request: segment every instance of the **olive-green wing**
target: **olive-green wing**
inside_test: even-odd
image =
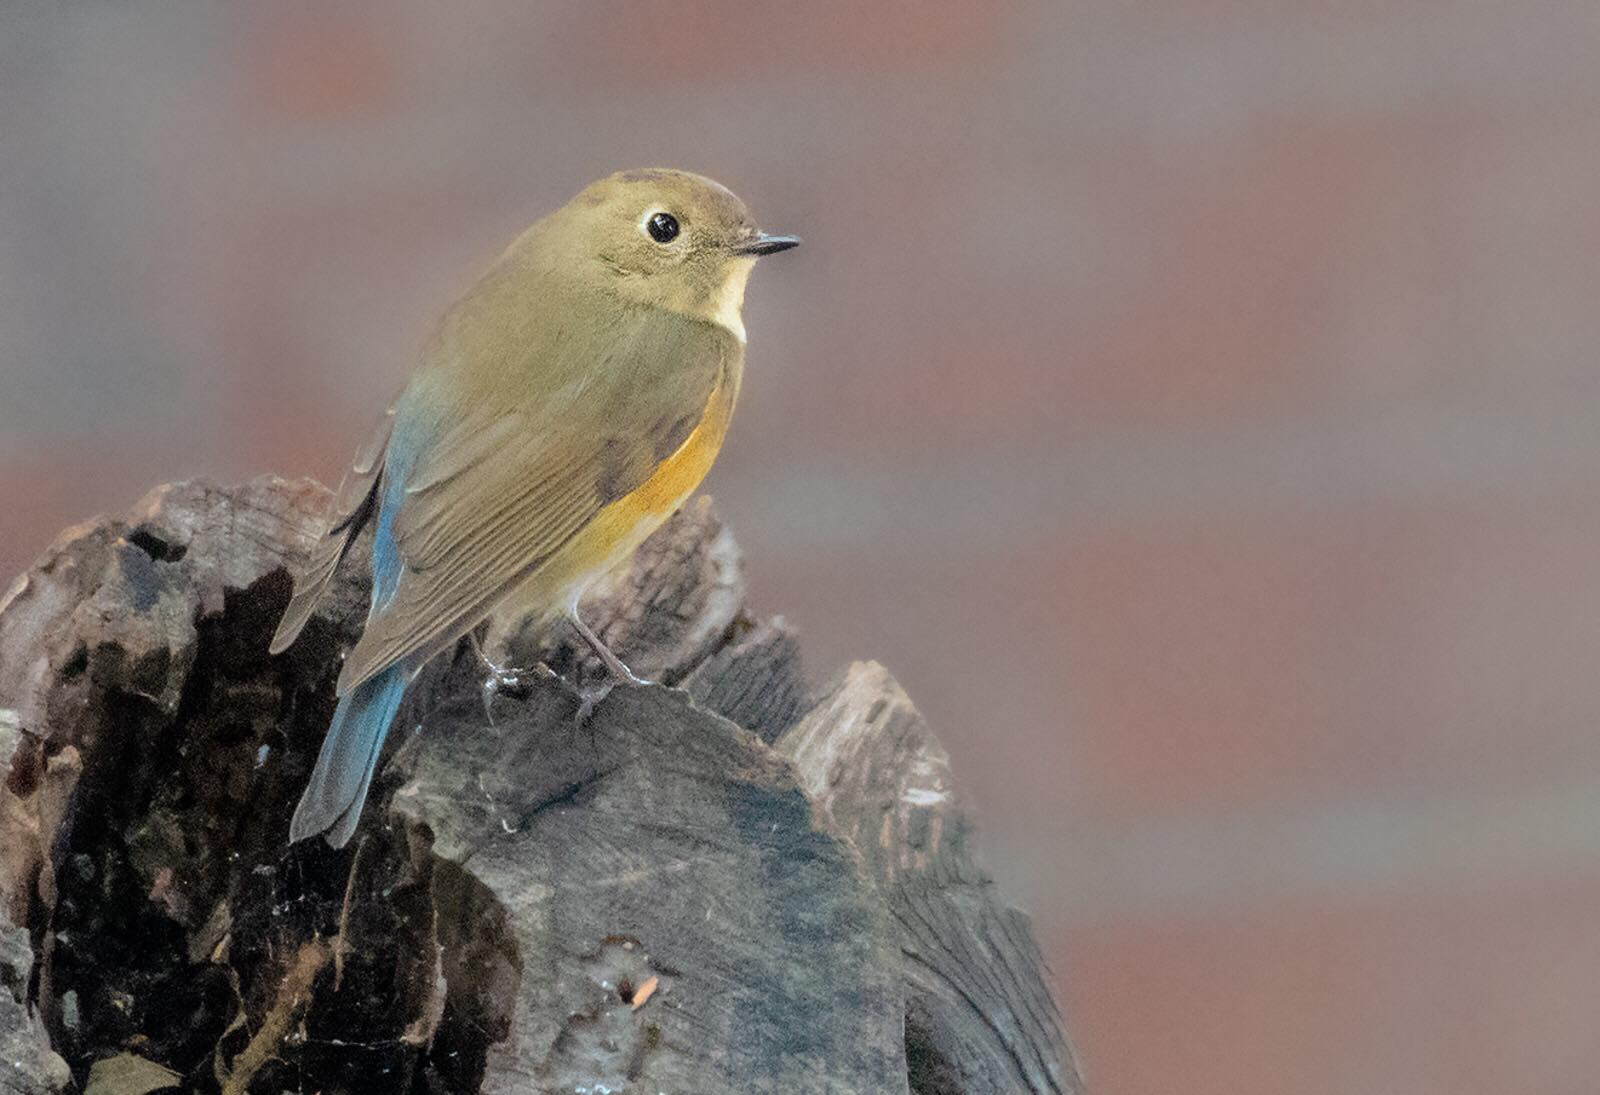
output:
[[[337,492],[327,530],[296,574],[293,594],[269,647],[271,654],[280,653],[293,644],[319,603],[340,563],[347,554],[354,539],[375,509],[383,459],[393,427],[395,407],[391,404],[379,426],[358,451]]]
[[[535,391],[510,403],[462,400],[456,419],[439,430],[437,441],[406,477],[407,492],[393,525],[403,569],[393,598],[376,613],[346,661],[338,685],[342,694],[403,659],[418,664],[458,639],[584,528],[606,504],[635,490],[682,443],[702,417],[735,345],[721,330],[673,316],[662,316],[618,339],[582,382],[565,384],[542,399]],[[551,367],[545,375],[570,376],[570,368]]]

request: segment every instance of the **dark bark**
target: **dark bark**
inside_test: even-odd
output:
[[[0,917],[0,1091],[17,1095],[56,1095],[71,1089],[71,1074],[66,1062],[51,1050],[47,1034],[39,1017],[29,1011],[29,985],[33,964],[33,956],[27,930]],[[0,757],[9,757],[16,747],[19,733],[10,718],[0,718]]]
[[[366,576],[353,566],[291,651],[270,658],[266,644],[291,588],[286,563],[310,546],[328,495],[317,484],[264,479],[231,490],[185,483],[155,491],[128,518],[69,529],[0,604],[0,739],[10,765],[0,796],[0,903],[25,934],[0,935],[0,1046],[17,1065],[0,1090],[62,1091],[65,1067],[94,1095],[128,1095],[168,1081],[202,1092],[919,1092],[1077,1091],[1077,1082],[1025,920],[1005,907],[969,857],[942,750],[886,673],[858,666],[816,704],[790,630],[745,616],[739,553],[705,501],[696,501],[648,543],[615,592],[591,608],[594,625],[633,667],[663,685],[613,691],[580,727],[574,689],[548,676],[484,705],[479,666],[464,645],[417,680],[398,719],[359,833],[346,849],[284,844],[288,819],[331,713],[340,654],[363,620]],[[510,644],[567,674],[598,675],[560,629]]]

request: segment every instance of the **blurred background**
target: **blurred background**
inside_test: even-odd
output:
[[[662,163],[711,173],[807,246],[755,275],[746,311],[751,357],[742,408],[709,487],[746,551],[756,607],[798,623],[819,675],[859,656],[889,664],[933,722],[982,811],[993,870],[1036,920],[1091,1087],[1102,1095],[1592,1093],[1600,1073],[1600,72],[1593,0],[1232,0],[981,3],[403,3],[0,5],[0,585],[73,520],[126,507],[155,482],[190,476],[314,475],[330,483],[409,370],[436,314],[523,225],[609,170]]]

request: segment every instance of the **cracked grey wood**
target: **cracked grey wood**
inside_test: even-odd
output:
[[[981,1092],[985,1069],[940,1073],[926,1066],[1027,1047],[979,989],[1025,979],[1012,966],[1032,952],[1024,920],[1007,915],[965,856],[934,856],[938,869],[882,886],[884,863],[940,847],[913,824],[891,832],[905,847],[879,855],[864,829],[841,824],[848,798],[763,742],[862,714],[836,692],[787,734],[812,697],[790,629],[745,616],[739,553],[707,501],[697,501],[662,529],[590,617],[634,664],[687,690],[619,689],[578,729],[571,686],[547,677],[482,713],[479,666],[464,648],[430,668],[411,690],[358,838],[346,851],[282,843],[284,826],[331,712],[339,656],[364,618],[367,575],[351,566],[290,652],[268,658],[265,644],[289,591],[285,565],[313,541],[328,494],[318,484],[265,478],[232,489],[192,482],[157,489],[126,516],[70,528],[0,602],[0,698],[15,744],[0,795],[0,901],[40,949],[7,954],[14,1002],[32,992],[49,1032],[82,1081],[92,1064],[139,1038],[140,1052],[205,1088],[273,1008],[291,955],[319,937],[338,953],[301,1002],[304,1038],[276,1047],[257,1089],[430,1092],[560,1090],[585,1079],[651,1081],[667,1091]],[[561,636],[532,653],[570,671],[578,655]],[[958,988],[979,1004],[967,1013],[943,1006]],[[1035,1002],[1035,1023],[1054,1022],[1049,996]],[[933,739],[890,734],[933,756]],[[992,932],[986,946],[974,946],[973,924]]]
[[[813,704],[813,690],[803,667],[797,635],[780,616],[760,623],[745,623],[745,629],[700,664],[684,682],[684,687],[698,704],[729,719],[771,743],[801,717]]]
[[[906,1041],[913,1090],[926,1095],[1003,1095],[1015,1092],[1066,1095],[1082,1088],[1026,917],[1001,902],[991,879],[975,864],[971,820],[951,773],[948,756],[900,686],[881,665],[857,662],[838,678],[804,719],[776,741],[777,748],[791,759],[798,779],[828,828],[858,848],[897,922],[906,995]]]
[[[414,743],[410,780],[395,795],[396,810],[433,828],[438,855],[457,864],[502,904],[522,962],[508,1034],[490,1049],[484,1092],[571,1091],[584,1083],[620,1090],[723,1092],[905,1092],[900,991],[890,925],[848,846],[820,831],[785,765],[750,733],[694,708],[683,694],[656,686],[615,690],[579,729],[571,694],[547,680],[526,700],[497,703],[495,731],[489,731],[475,702],[435,713]],[[617,991],[620,940],[640,959],[631,984],[656,976],[659,986],[637,1011]]]

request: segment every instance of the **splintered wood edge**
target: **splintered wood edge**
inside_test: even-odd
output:
[[[938,1065],[957,1069],[972,1092],[1030,1091],[1042,1095],[1069,1095],[1083,1089],[1027,918],[1000,901],[991,880],[975,862],[969,843],[972,821],[951,773],[948,755],[897,680],[878,662],[856,662],[839,675],[803,719],[776,740],[775,747],[788,756],[821,824],[854,845],[900,926],[910,1033],[913,1016],[929,1025],[920,1035],[933,1041]]]
[[[852,840],[884,884],[892,884],[905,872],[927,871],[945,852],[947,843],[966,822],[966,812],[952,778],[948,755],[928,728],[906,692],[884,666],[875,662],[856,662],[825,689],[819,702],[774,744],[791,759],[801,788],[837,829]]]

